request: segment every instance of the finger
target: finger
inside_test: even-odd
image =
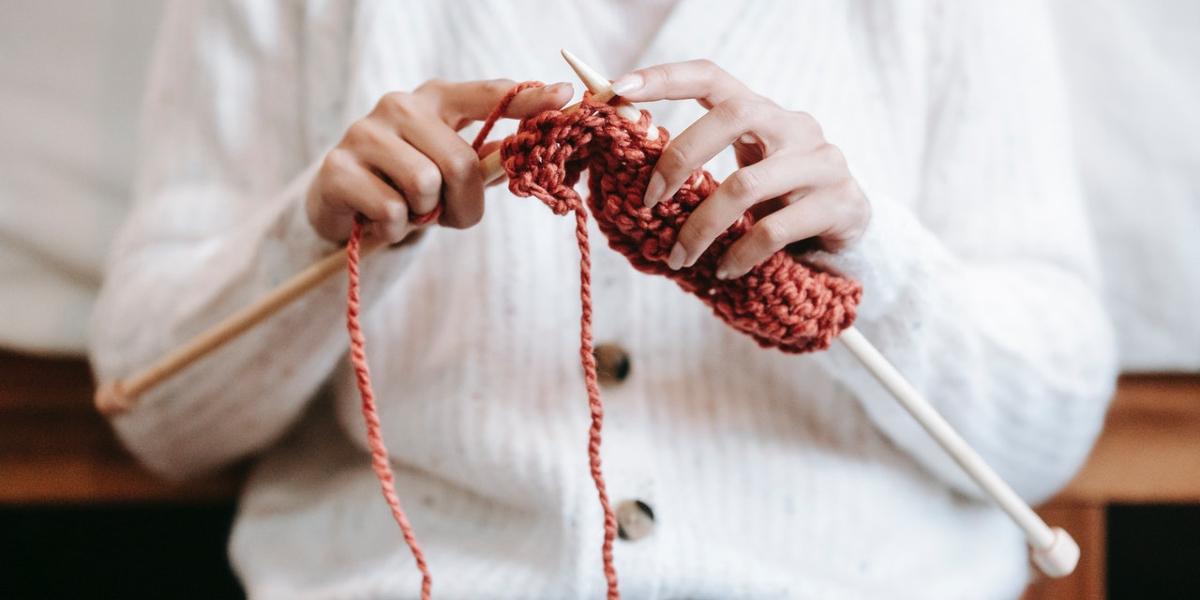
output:
[[[377,240],[385,244],[391,245],[407,241],[410,236],[414,232],[407,219],[381,222],[374,221],[370,222],[365,234],[366,239],[373,241]],[[418,233],[422,230],[417,230]]]
[[[832,211],[827,209],[837,192],[828,188],[823,188],[792,204],[763,218],[759,221],[741,238],[731,245],[719,262],[717,272],[718,279],[730,279],[740,277],[789,244],[821,235],[832,227]]]
[[[691,61],[663,64],[636,70],[617,78],[612,87],[614,93],[632,102],[645,102],[669,99],[696,99],[708,109],[733,97],[752,95],[751,91],[742,83],[711,61],[701,59]]]
[[[327,227],[328,232],[319,232],[324,235],[337,231],[336,236],[326,235],[331,239],[345,236],[350,229],[356,215],[361,214],[373,222],[388,224],[393,233],[402,232],[408,225],[408,208],[401,194],[371,171],[368,166],[359,161],[348,151],[336,149],[329,153],[322,168],[329,169],[328,182],[322,201],[333,216]],[[398,237],[388,241],[398,241]]]
[[[483,189],[482,168],[475,150],[454,131],[442,123],[433,121],[414,122],[403,131],[404,139],[436,164],[441,174],[445,204],[440,221],[443,225],[456,228],[466,228],[478,223],[483,213]]]
[[[482,159],[492,153],[498,151],[502,144],[502,140],[491,140],[482,144],[477,152],[478,156]]]
[[[715,240],[749,209],[767,201],[796,191],[802,194],[812,188],[833,180],[834,174],[821,163],[805,159],[800,154],[788,152],[774,155],[763,161],[740,169],[725,179],[711,195],[703,201],[687,219],[677,235],[677,242],[682,248],[682,266],[690,266],[698,260]]]
[[[671,197],[694,172],[745,133],[762,129],[759,125],[770,119],[783,111],[767,101],[754,98],[740,97],[722,102],[687,128],[665,147],[649,179],[643,200],[646,207],[652,207],[663,199]]]
[[[435,97],[442,120],[456,129],[460,129],[471,122],[485,119],[505,95],[515,86],[516,82],[506,79],[453,83],[433,80],[417,90],[417,94],[429,94]],[[507,108],[504,116],[510,118],[523,118],[542,111],[560,108],[572,97],[573,89],[569,83],[558,83],[553,85],[526,89],[517,94]]]
[[[371,118],[354,123],[347,135],[348,142],[354,145],[366,164],[381,175],[401,192],[414,214],[421,215],[434,210],[440,200],[442,185],[442,176],[436,164],[385,125]]]
[[[574,93],[572,83],[560,82],[549,86],[527,89],[517,94],[507,108],[503,116],[507,118],[522,119],[549,110],[556,110],[561,108],[572,99]],[[489,112],[484,114],[484,119],[490,112],[489,108]]]

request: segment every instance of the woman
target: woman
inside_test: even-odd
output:
[[[609,73],[623,97],[643,104],[674,134],[645,199],[653,204],[704,163],[726,181],[688,220],[670,266],[684,269],[747,207],[765,218],[722,260],[724,275],[735,278],[785,244],[808,240],[809,260],[849,274],[865,285],[858,325],[1018,492],[1033,503],[1050,497],[1079,467],[1098,431],[1114,377],[1112,341],[1097,297],[1094,256],[1071,165],[1046,19],[1037,3],[760,2],[398,3],[364,0],[357,3],[177,3],[166,21],[152,78],[136,207],[115,247],[95,320],[92,353],[101,380],[128,374],[337,247],[358,212],[371,220],[371,234],[398,244],[364,263],[365,323],[376,387],[399,490],[432,568],[437,598],[594,598],[602,595],[601,516],[585,463],[587,416],[576,353],[578,270],[570,226],[538,204],[483,185],[476,157],[456,131],[485,116],[514,80],[564,78],[557,48],[568,47]],[[627,598],[1014,598],[1029,573],[1022,536],[877,384],[840,349],[803,357],[762,350],[664,279],[643,276],[598,243],[594,252],[595,334],[608,368],[603,465],[622,528],[615,563]],[[132,451],[167,477],[183,477],[261,454],[246,488],[230,545],[234,565],[253,598],[390,598],[416,595],[420,577],[381,499],[369,465],[354,381],[345,358],[344,281],[326,285],[158,390],[114,424]],[[507,115],[516,119],[567,104],[572,87],[554,85],[520,94]],[[407,220],[442,203],[441,222],[416,234]]]

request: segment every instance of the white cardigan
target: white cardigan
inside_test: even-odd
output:
[[[571,79],[556,50],[565,45],[614,76],[631,66],[708,56],[767,97],[817,116],[872,200],[874,219],[862,242],[838,256],[814,256],[864,281],[860,327],[1021,495],[1044,500],[1072,476],[1098,433],[1114,377],[1113,344],[1097,294],[1096,267],[1070,159],[1052,43],[1038,2],[679,2],[647,47],[624,65],[588,37],[585,15],[573,2],[312,2],[303,3],[179,2],[167,17],[151,79],[135,208],[115,246],[94,320],[91,353],[101,380],[129,374],[333,249],[314,234],[302,214],[302,195],[324,151],[384,93],[435,78]],[[594,232],[595,339],[622,347],[632,365],[626,381],[606,386],[604,465],[613,501],[640,500],[654,510],[648,536],[617,542],[615,561],[627,598],[1013,598],[1025,585],[1027,565],[1021,534],[842,349],[800,357],[760,349],[667,280],[638,274]],[[364,265],[368,350],[400,493],[433,568],[436,598],[593,598],[602,595],[600,512],[586,467],[587,408],[577,357],[578,265],[570,222],[499,187],[489,191],[484,222],[467,231],[432,229],[415,245],[373,256]],[[345,359],[344,281],[339,278],[146,397],[140,409],[113,422],[130,448],[155,471],[179,478],[261,453],[244,495],[231,543],[233,563],[253,598],[391,598],[416,596],[419,578],[369,467],[355,387]],[[649,105],[658,123],[677,133],[700,114],[694,102]],[[733,159],[722,155],[711,167],[728,175]]]

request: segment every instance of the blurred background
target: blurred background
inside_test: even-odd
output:
[[[238,598],[241,593],[224,557],[240,469],[181,486],[155,481],[128,458],[91,405],[92,381],[83,357],[86,326],[110,239],[125,213],[136,149],[140,98],[162,7],[152,0],[0,0],[0,597],[159,597],[169,581],[190,580],[195,598]],[[1105,269],[1107,306],[1118,328],[1124,373],[1102,440],[1078,479],[1041,511],[1076,534],[1086,554],[1078,572],[1067,580],[1035,583],[1027,598],[1200,598],[1200,383],[1200,255],[1176,241],[1200,236],[1200,23],[1200,3],[1188,0],[1118,1],[1061,0],[1052,4],[1070,93],[1078,160]]]

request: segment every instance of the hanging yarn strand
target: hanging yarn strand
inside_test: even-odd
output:
[[[617,522],[609,501],[601,463],[601,448],[604,411],[599,388],[596,361],[593,351],[592,320],[591,269],[590,246],[587,227],[587,213],[582,204],[577,202],[570,206],[575,215],[577,240],[580,259],[580,303],[581,307],[580,358],[588,399],[590,422],[588,440],[589,469],[595,485],[603,516],[604,532],[602,547],[602,558],[608,600],[616,600],[620,597],[613,555],[613,548],[617,532]],[[496,123],[516,95],[526,89],[544,84],[531,81],[516,85],[507,93],[488,116],[471,145],[478,151]],[[565,114],[559,111],[552,111],[556,114]]]
[[[347,247],[347,269],[349,276],[347,319],[350,341],[350,356],[362,402],[362,407],[373,469],[380,483],[384,498],[401,530],[422,575],[422,600],[430,599],[432,580],[423,553],[396,493],[389,452],[382,438],[381,427],[365,353],[365,342],[359,321],[360,305],[359,267],[364,221],[361,217],[355,221]],[[590,420],[588,440],[589,467],[597,492],[603,515],[604,527],[602,557],[608,600],[616,600],[620,598],[613,555],[613,548],[617,532],[616,518],[609,501],[601,465],[601,449],[603,418],[603,406],[599,388],[596,362],[593,352],[590,247],[587,228],[587,213],[580,202],[573,206],[576,217],[576,234],[580,256],[580,297],[581,301],[580,358],[587,393]],[[543,85],[538,82],[527,82],[512,88],[487,117],[472,145],[478,151],[496,122],[504,113],[514,97],[522,90]],[[441,213],[441,205],[426,215],[412,216],[412,223],[423,224],[434,221]]]
[[[431,596],[432,578],[423,553],[405,513],[395,489],[395,477],[391,466],[390,455],[382,436],[382,429],[370,377],[365,348],[365,339],[360,322],[360,251],[364,224],[361,217],[355,219],[347,247],[348,292],[347,301],[347,327],[350,339],[350,357],[361,398],[361,407],[366,427],[366,435],[372,460],[372,468],[379,482],[385,499],[422,576],[421,600],[429,600]]]
[[[596,359],[594,353],[592,327],[591,265],[586,212],[581,206],[574,209],[576,217],[576,234],[580,256],[581,275],[580,280],[581,313],[580,356],[588,398],[591,423],[589,428],[588,451],[590,471],[596,488],[604,519],[604,534],[602,546],[602,559],[607,588],[608,600],[616,600],[619,596],[616,570],[614,565],[613,546],[617,532],[616,518],[609,501],[601,463],[601,448],[604,411],[599,389]]]

